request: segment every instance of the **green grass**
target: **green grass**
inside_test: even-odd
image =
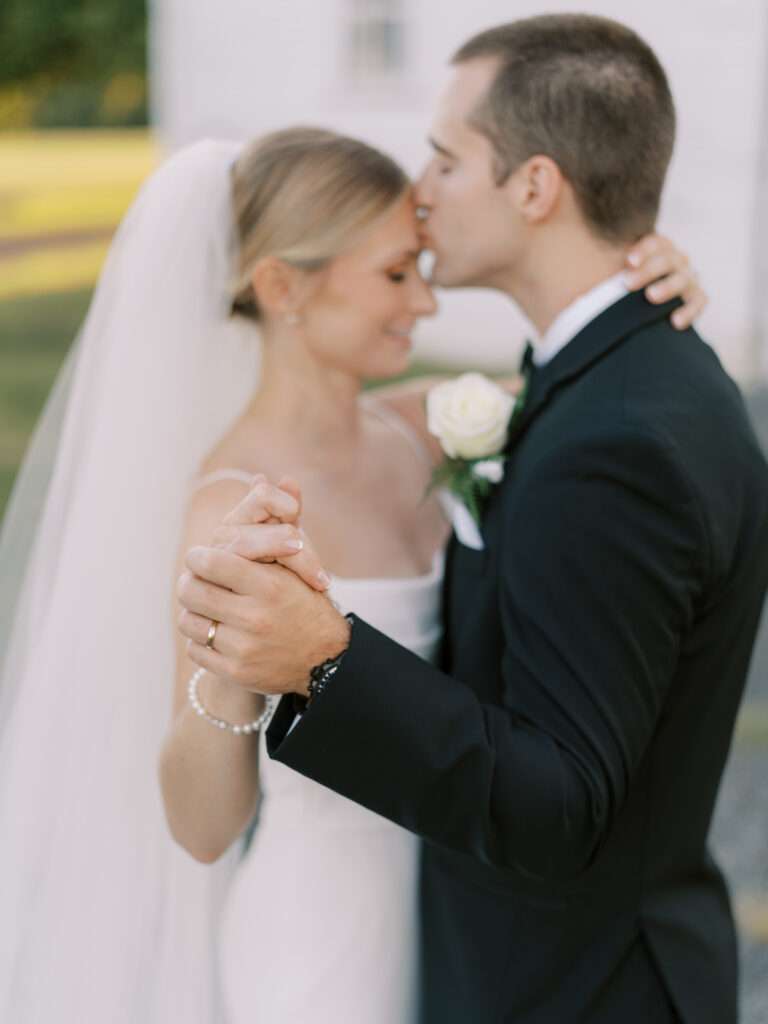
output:
[[[58,371],[87,308],[90,290],[68,293],[9,299],[0,302],[0,516],[4,510],[18,466],[30,435]]]

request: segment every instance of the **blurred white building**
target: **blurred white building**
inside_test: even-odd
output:
[[[762,0],[697,0],[695,5],[652,0],[560,0],[554,6],[539,0],[476,0],[472,3],[447,3],[441,0],[220,0],[216,5],[193,0],[154,0],[152,22],[154,118],[162,141],[171,149],[205,135],[245,138],[294,123],[317,123],[357,135],[391,152],[414,174],[426,158],[431,106],[444,77],[446,61],[461,42],[480,29],[518,17],[555,10],[586,11],[618,18],[633,27],[655,48],[668,72],[679,111],[679,137],[659,226],[688,249],[711,295],[711,306],[701,325],[730,370],[745,384],[754,383],[768,368],[768,144],[765,140],[768,117],[766,66],[768,13]],[[514,362],[527,326],[506,299],[485,292],[442,293],[440,316],[421,328],[419,355],[457,363],[506,367]]]

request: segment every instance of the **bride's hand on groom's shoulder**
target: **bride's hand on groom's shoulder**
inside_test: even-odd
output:
[[[672,313],[671,320],[676,329],[684,330],[690,327],[699,317],[708,303],[708,297],[691,265],[687,254],[666,237],[658,234],[649,234],[632,247],[627,255],[628,270],[625,275],[626,286],[635,291],[644,290],[649,301],[654,304],[660,304],[679,297],[683,304]]]

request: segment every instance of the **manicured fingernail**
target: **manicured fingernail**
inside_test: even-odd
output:
[[[641,254],[635,251],[629,253],[627,258],[630,265],[634,267],[640,266],[642,259]]]
[[[331,579],[329,575],[322,569],[317,576],[318,581],[322,587],[327,588],[331,585]]]
[[[678,328],[684,328],[684,319],[683,315],[678,313],[674,313],[672,317],[673,324]]]
[[[302,550],[304,546],[304,542],[299,539],[291,539],[286,541],[286,547],[290,550],[299,552],[298,551]]]
[[[647,288],[647,293],[648,297],[655,300],[661,297],[661,287],[654,285]]]

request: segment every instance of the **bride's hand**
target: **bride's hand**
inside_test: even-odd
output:
[[[687,329],[700,315],[708,303],[708,296],[699,283],[697,275],[691,267],[686,253],[676,247],[672,241],[662,235],[653,234],[643,237],[628,253],[627,262],[629,269],[626,275],[627,286],[632,290],[645,289],[645,295],[651,303],[658,304],[680,297],[684,304],[674,311],[671,317],[672,324],[679,330]]]
[[[262,473],[254,477],[251,491],[225,518],[213,536],[213,545],[252,561],[277,562],[294,573],[315,590],[325,591],[330,583],[330,578],[323,568],[311,542],[300,526],[301,504],[301,491],[297,482],[288,477],[282,477],[275,486]]]

